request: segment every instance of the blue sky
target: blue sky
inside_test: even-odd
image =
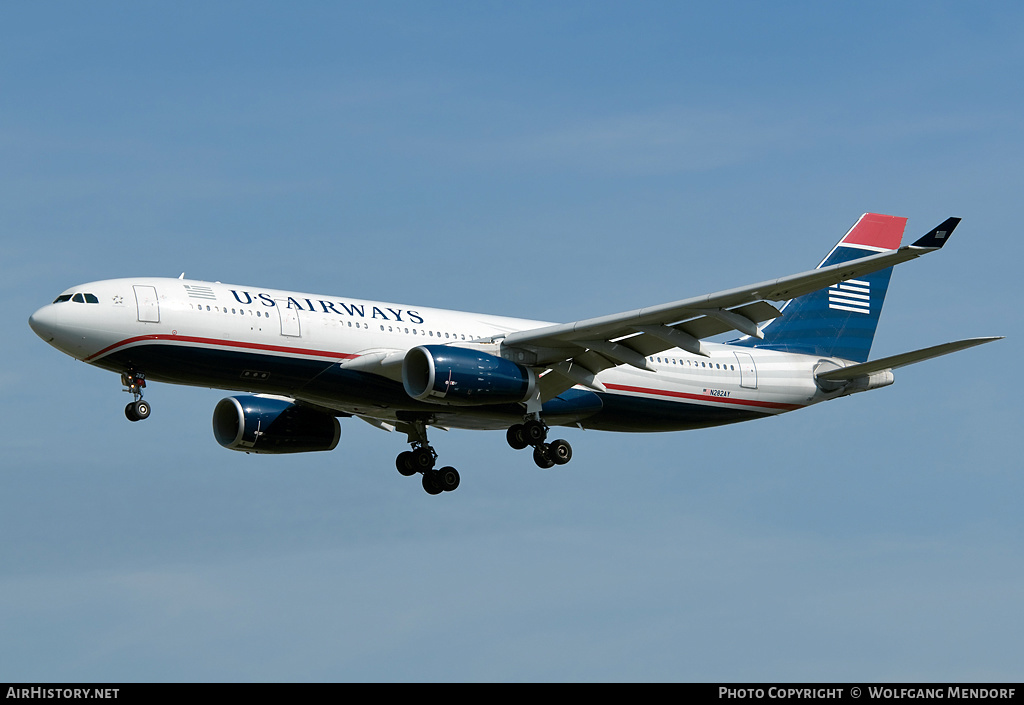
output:
[[[1012,299],[1021,254],[1023,12],[1017,3],[428,3],[38,3],[6,3],[0,10],[0,286],[3,298],[0,541],[0,680],[11,681],[480,681],[1020,680],[1022,615],[1021,407],[1014,382],[1022,315]],[[222,392],[151,384],[152,418],[129,425],[118,378],[49,349],[26,325],[28,314],[74,283],[121,276],[177,276],[568,322],[810,269],[865,210],[909,217],[908,240],[954,214],[965,220],[944,252],[896,269],[872,357],[976,335],[1006,335],[1005,341],[898,371],[893,387],[762,422],[677,434],[625,435],[565,430],[575,452],[570,466],[542,472],[497,433],[433,432],[432,443],[463,475],[459,491],[432,499],[393,469],[405,439],[348,419],[336,452],[262,458],[225,451],[211,438],[210,415]]]

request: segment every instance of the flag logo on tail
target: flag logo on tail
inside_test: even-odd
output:
[[[862,280],[849,280],[838,284],[830,286],[828,294],[829,308],[865,314],[870,314],[870,283]]]

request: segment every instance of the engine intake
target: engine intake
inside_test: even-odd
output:
[[[536,375],[531,369],[487,353],[458,347],[426,345],[408,350],[403,363],[402,378],[405,391],[415,399],[437,404],[457,406],[473,406],[522,402],[530,398],[536,387]]]
[[[276,454],[333,450],[340,440],[341,428],[339,421],[334,416],[281,399],[249,395],[222,399],[215,408],[213,416],[213,432],[218,443],[228,449],[252,453]]]

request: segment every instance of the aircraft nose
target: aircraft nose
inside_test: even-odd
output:
[[[56,332],[59,322],[59,314],[54,310],[55,304],[50,304],[39,309],[29,317],[29,324],[33,331],[41,338],[48,343],[52,342],[56,336]]]

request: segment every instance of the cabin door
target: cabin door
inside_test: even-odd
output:
[[[137,301],[138,321],[160,323],[159,303],[155,287],[143,285],[135,285],[133,287]]]

